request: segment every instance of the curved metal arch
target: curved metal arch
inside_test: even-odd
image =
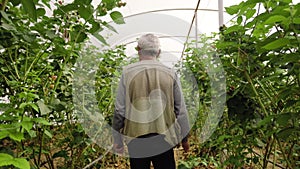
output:
[[[129,16],[125,16],[122,18],[127,18],[136,16],[145,14],[158,12],[173,11],[188,11],[190,10],[195,11],[196,9],[194,8],[169,8],[165,9],[162,9],[147,11],[134,14],[128,15]],[[199,11],[209,11],[218,12],[218,10],[216,9],[197,9],[198,12]]]

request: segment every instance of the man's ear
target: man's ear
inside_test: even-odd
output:
[[[161,51],[161,50],[160,48],[156,57],[157,58],[159,58]]]
[[[138,51],[139,51],[142,49],[138,46],[134,48]]]

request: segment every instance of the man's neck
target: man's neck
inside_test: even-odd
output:
[[[157,57],[149,56],[141,56],[143,57],[139,57],[140,62],[141,61],[146,60],[154,60],[155,62],[156,58]]]

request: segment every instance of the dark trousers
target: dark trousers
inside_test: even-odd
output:
[[[130,159],[130,163],[131,169],[150,169],[151,161],[155,169],[176,169],[173,148],[164,140],[164,136],[163,135],[151,134],[147,134],[149,135],[142,136],[136,139],[134,139],[128,144],[128,148]]]

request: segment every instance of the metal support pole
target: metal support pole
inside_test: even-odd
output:
[[[195,46],[197,49],[198,45],[198,21],[197,10],[195,13],[195,44],[196,42]]]
[[[223,0],[218,0],[218,4],[219,18],[219,27],[223,26],[224,23],[223,18],[223,7],[224,9],[223,4]]]

